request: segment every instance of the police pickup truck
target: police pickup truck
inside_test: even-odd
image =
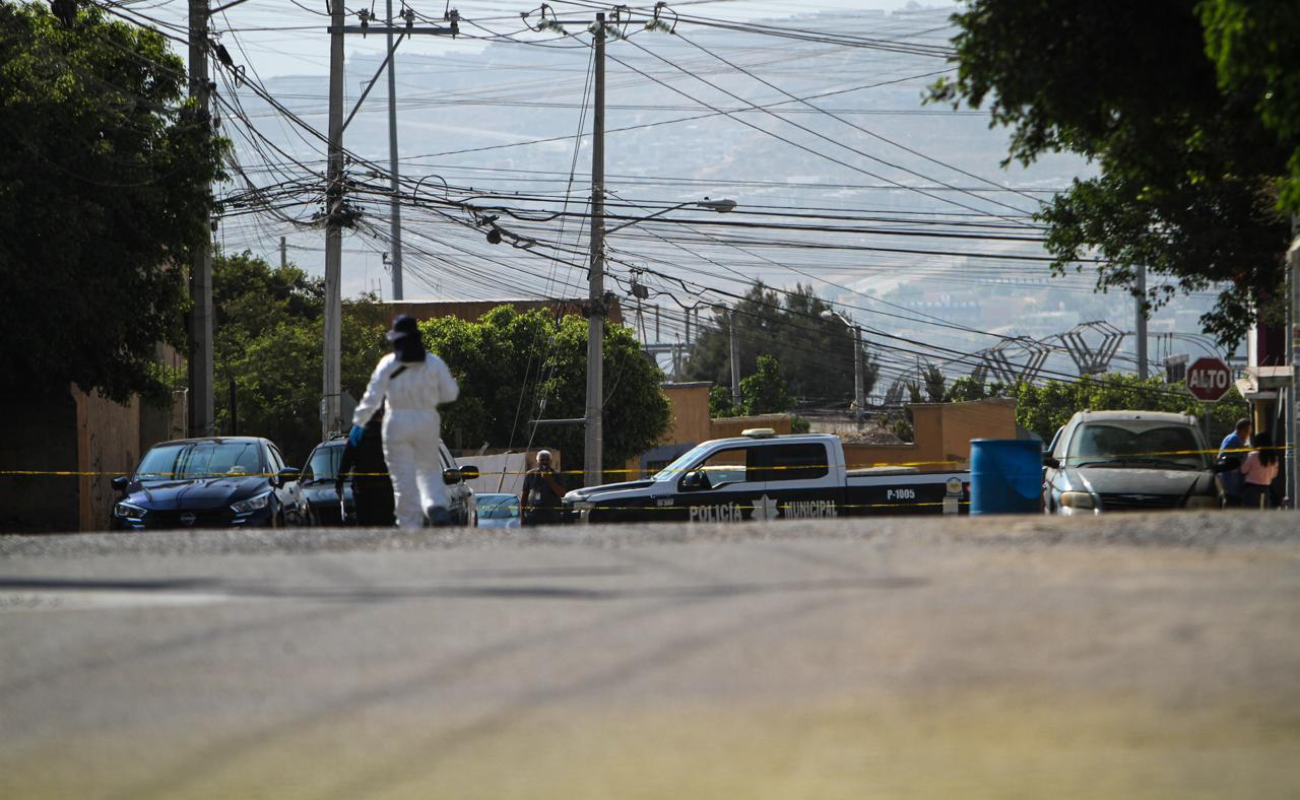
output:
[[[568,492],[563,499],[567,521],[607,522],[630,521],[729,522],[756,520],[826,518],[848,516],[941,513],[966,513],[969,508],[969,472],[921,472],[905,466],[847,470],[842,443],[837,436],[822,434],[777,436],[771,429],[749,429],[737,438],[707,441],[689,450],[649,479],[583,488]]]

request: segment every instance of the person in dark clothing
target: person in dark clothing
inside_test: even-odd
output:
[[[566,491],[558,481],[552,466],[552,457],[549,451],[543,450],[536,455],[536,466],[526,473],[522,490],[521,505],[523,511],[522,524],[526,526],[535,525],[558,524],[561,520],[562,497]]]
[[[391,527],[395,524],[394,501],[393,489],[384,455],[382,435],[383,412],[381,408],[364,428],[359,444],[355,445],[349,440],[341,457],[335,489],[342,499],[345,476],[351,474],[354,505],[358,525],[366,527]]]
[[[1246,455],[1237,451],[1246,448],[1252,432],[1252,421],[1248,418],[1241,418],[1236,424],[1233,432],[1227,435],[1222,442],[1218,454],[1218,459],[1232,458],[1244,463]],[[1234,507],[1241,507],[1244,487],[1244,479],[1239,468],[1221,473],[1219,477],[1225,491],[1226,505]]]

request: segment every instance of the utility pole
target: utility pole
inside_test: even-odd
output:
[[[584,485],[593,486],[602,483],[603,437],[602,433],[604,305],[603,266],[604,213],[605,39],[605,13],[596,13],[595,56],[594,114],[592,158],[592,207],[590,245],[588,337],[584,460],[585,464]]]
[[[1145,381],[1149,377],[1147,338],[1147,315],[1145,310],[1146,288],[1146,264],[1139,264],[1137,270],[1136,305],[1136,313],[1135,332],[1137,348],[1138,375],[1140,379]]]
[[[404,300],[402,266],[401,217],[399,197],[398,153],[395,95],[395,58],[393,32],[393,0],[387,0],[387,45],[389,54],[387,75],[388,81],[389,142],[390,154],[390,183],[392,196],[390,202],[390,225],[392,284],[394,301]]]
[[[343,0],[330,0],[330,59],[326,206],[325,287],[322,410],[322,438],[327,439],[331,434],[342,430],[341,407],[341,280],[342,241],[341,216],[343,200],[343,156],[342,137],[343,127],[344,35],[345,9]]]
[[[728,312],[731,379],[731,387],[733,407],[739,408],[741,402],[740,379],[739,350],[736,326],[736,311],[732,309]]]
[[[861,328],[854,324],[854,391],[856,408],[854,413],[855,425],[860,428],[865,404],[862,343],[861,338]]]
[[[210,232],[205,229],[203,240],[197,244],[191,267],[191,294],[193,305],[190,322],[192,346],[188,363],[190,383],[189,400],[189,436],[214,436],[214,380],[213,311]],[[207,0],[189,0],[189,60],[190,96],[198,101],[200,117],[210,130],[209,78],[207,57],[209,8]]]
[[[280,239],[280,265],[282,269],[286,268],[288,264],[287,259],[287,239],[283,235]]]
[[[369,24],[373,16],[366,10],[359,25],[344,25],[346,11],[342,0],[329,0],[330,24],[327,30],[330,36],[330,79],[326,213],[326,226],[323,387],[321,405],[322,431],[324,438],[344,429],[345,420],[341,419],[341,312],[342,228],[349,213],[345,207],[343,133],[393,58],[396,45],[391,39],[394,32],[401,34],[399,42],[412,35],[458,35],[458,11],[448,8],[443,17],[451,23],[447,26],[414,26],[415,12],[408,8],[401,14],[405,25],[399,28],[392,25],[390,4],[390,18],[382,30],[388,35],[389,47],[385,62],[366,86],[352,111],[345,117],[343,111],[344,35],[366,34],[382,32]],[[396,159],[396,136],[394,96],[395,79],[390,69],[389,76],[390,108],[390,159]],[[400,293],[400,250],[394,240],[394,291]],[[394,160],[392,182],[394,210],[393,219],[396,225],[397,180]]]
[[[1287,254],[1287,262],[1289,269],[1290,311],[1290,333],[1289,342],[1292,372],[1291,384],[1288,388],[1286,434],[1288,450],[1288,490],[1293,510],[1300,510],[1300,216],[1294,216],[1292,220],[1293,242]]]

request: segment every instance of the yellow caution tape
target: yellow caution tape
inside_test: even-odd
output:
[[[1064,461],[1189,455],[1220,454],[1218,449],[1195,449],[1116,454],[1087,454],[1066,456]],[[122,476],[127,474],[119,471],[31,470],[0,470],[0,477],[85,477]],[[902,462],[877,462],[865,464],[843,465],[847,471],[892,468],[899,469],[926,466],[956,467],[966,462],[949,460]],[[769,471],[831,469],[841,465],[813,464],[799,464],[756,467],[718,465],[699,468],[705,471]],[[178,478],[186,480],[204,478],[276,477],[278,473],[251,473],[245,472],[200,474],[151,472],[146,475],[150,478]],[[1289,445],[1277,445],[1266,448],[1241,447],[1222,450],[1222,454],[1238,454],[1264,450],[1283,451],[1291,449]],[[529,470],[480,471],[480,477],[507,475],[527,475]],[[601,471],[604,476],[646,472],[636,468],[610,468]],[[392,474],[383,472],[349,472],[348,477],[384,477]],[[584,470],[559,470],[552,473],[558,475],[584,475]]]

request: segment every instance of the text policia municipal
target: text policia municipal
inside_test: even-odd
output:
[[[747,519],[764,521],[781,517],[791,519],[833,518],[838,516],[838,509],[834,500],[791,501],[781,504],[775,499],[764,495],[750,504],[730,503],[721,505],[695,506],[689,507],[689,522],[738,522]]]

